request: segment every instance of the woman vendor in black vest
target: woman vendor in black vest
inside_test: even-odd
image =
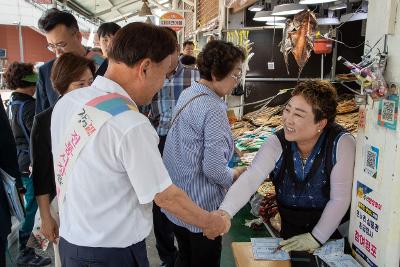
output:
[[[355,141],[353,136],[335,122],[337,103],[337,96],[335,88],[327,81],[310,81],[298,83],[291,98],[283,111],[282,122],[283,129],[279,131],[268,139],[257,154],[251,166],[244,172],[230,189],[218,211],[227,218],[234,216],[248,201],[264,180],[268,177],[273,181],[276,190],[278,207],[282,220],[281,236],[286,240],[280,242],[284,251],[303,251],[312,252],[330,239],[342,238],[337,229],[348,211],[351,199],[351,193],[355,154]]]

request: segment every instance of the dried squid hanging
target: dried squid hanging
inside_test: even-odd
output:
[[[289,73],[288,66],[288,54],[290,51],[293,55],[299,67],[299,72],[298,77],[299,77],[313,50],[313,40],[317,27],[317,23],[315,15],[312,11],[305,10],[295,15],[293,20],[287,20],[283,34],[283,38],[280,44],[281,47],[280,50],[283,54],[288,73]]]

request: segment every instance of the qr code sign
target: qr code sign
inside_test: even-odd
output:
[[[377,154],[375,152],[371,151],[367,151],[366,160],[366,167],[367,167],[372,170],[376,170],[376,162]]]
[[[377,178],[378,167],[379,153],[379,148],[375,147],[376,146],[367,145],[366,148],[365,152],[364,165],[364,172],[373,178]]]
[[[390,123],[392,123],[394,122],[395,112],[395,102],[393,101],[387,100],[383,100],[382,112],[381,115],[382,121]]]

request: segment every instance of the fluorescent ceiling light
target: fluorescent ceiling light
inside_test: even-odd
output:
[[[251,7],[250,6],[249,11],[256,12],[260,11],[264,8],[262,7]]]
[[[333,17],[331,18],[317,18],[317,21],[318,25],[339,25],[340,23],[338,19],[339,18]]]
[[[260,11],[264,9],[263,5],[261,5],[258,3],[257,3],[253,5],[248,8],[249,11],[256,12]]]
[[[351,13],[345,14],[341,16],[340,21],[342,23],[348,22],[350,21],[363,20],[367,19],[367,13],[363,12],[360,12],[356,13]]]
[[[337,0],[300,0],[301,1],[298,3],[302,4],[318,4],[325,3],[334,2]]]
[[[281,22],[267,22],[266,25],[270,26],[274,26],[283,27],[285,26],[285,23]]]
[[[284,4],[275,6],[272,11],[272,15],[277,16],[294,15],[304,10],[305,9],[307,9],[307,6],[298,4],[293,4],[293,3],[291,4]]]
[[[285,17],[277,16],[272,16],[272,11],[260,11],[256,13],[253,19],[255,21],[264,21],[268,22],[281,21],[286,19]]]
[[[336,2],[338,3],[333,3],[335,4],[331,6],[330,5],[329,10],[335,11],[334,10],[346,9],[347,7],[347,5],[345,3],[341,2]]]

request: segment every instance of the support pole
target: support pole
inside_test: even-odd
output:
[[[20,56],[20,61],[23,62],[24,62],[24,55],[23,42],[22,29],[21,22],[19,22],[18,25],[19,42]]]
[[[324,78],[324,54],[321,54],[321,77],[320,77],[322,81]]]

